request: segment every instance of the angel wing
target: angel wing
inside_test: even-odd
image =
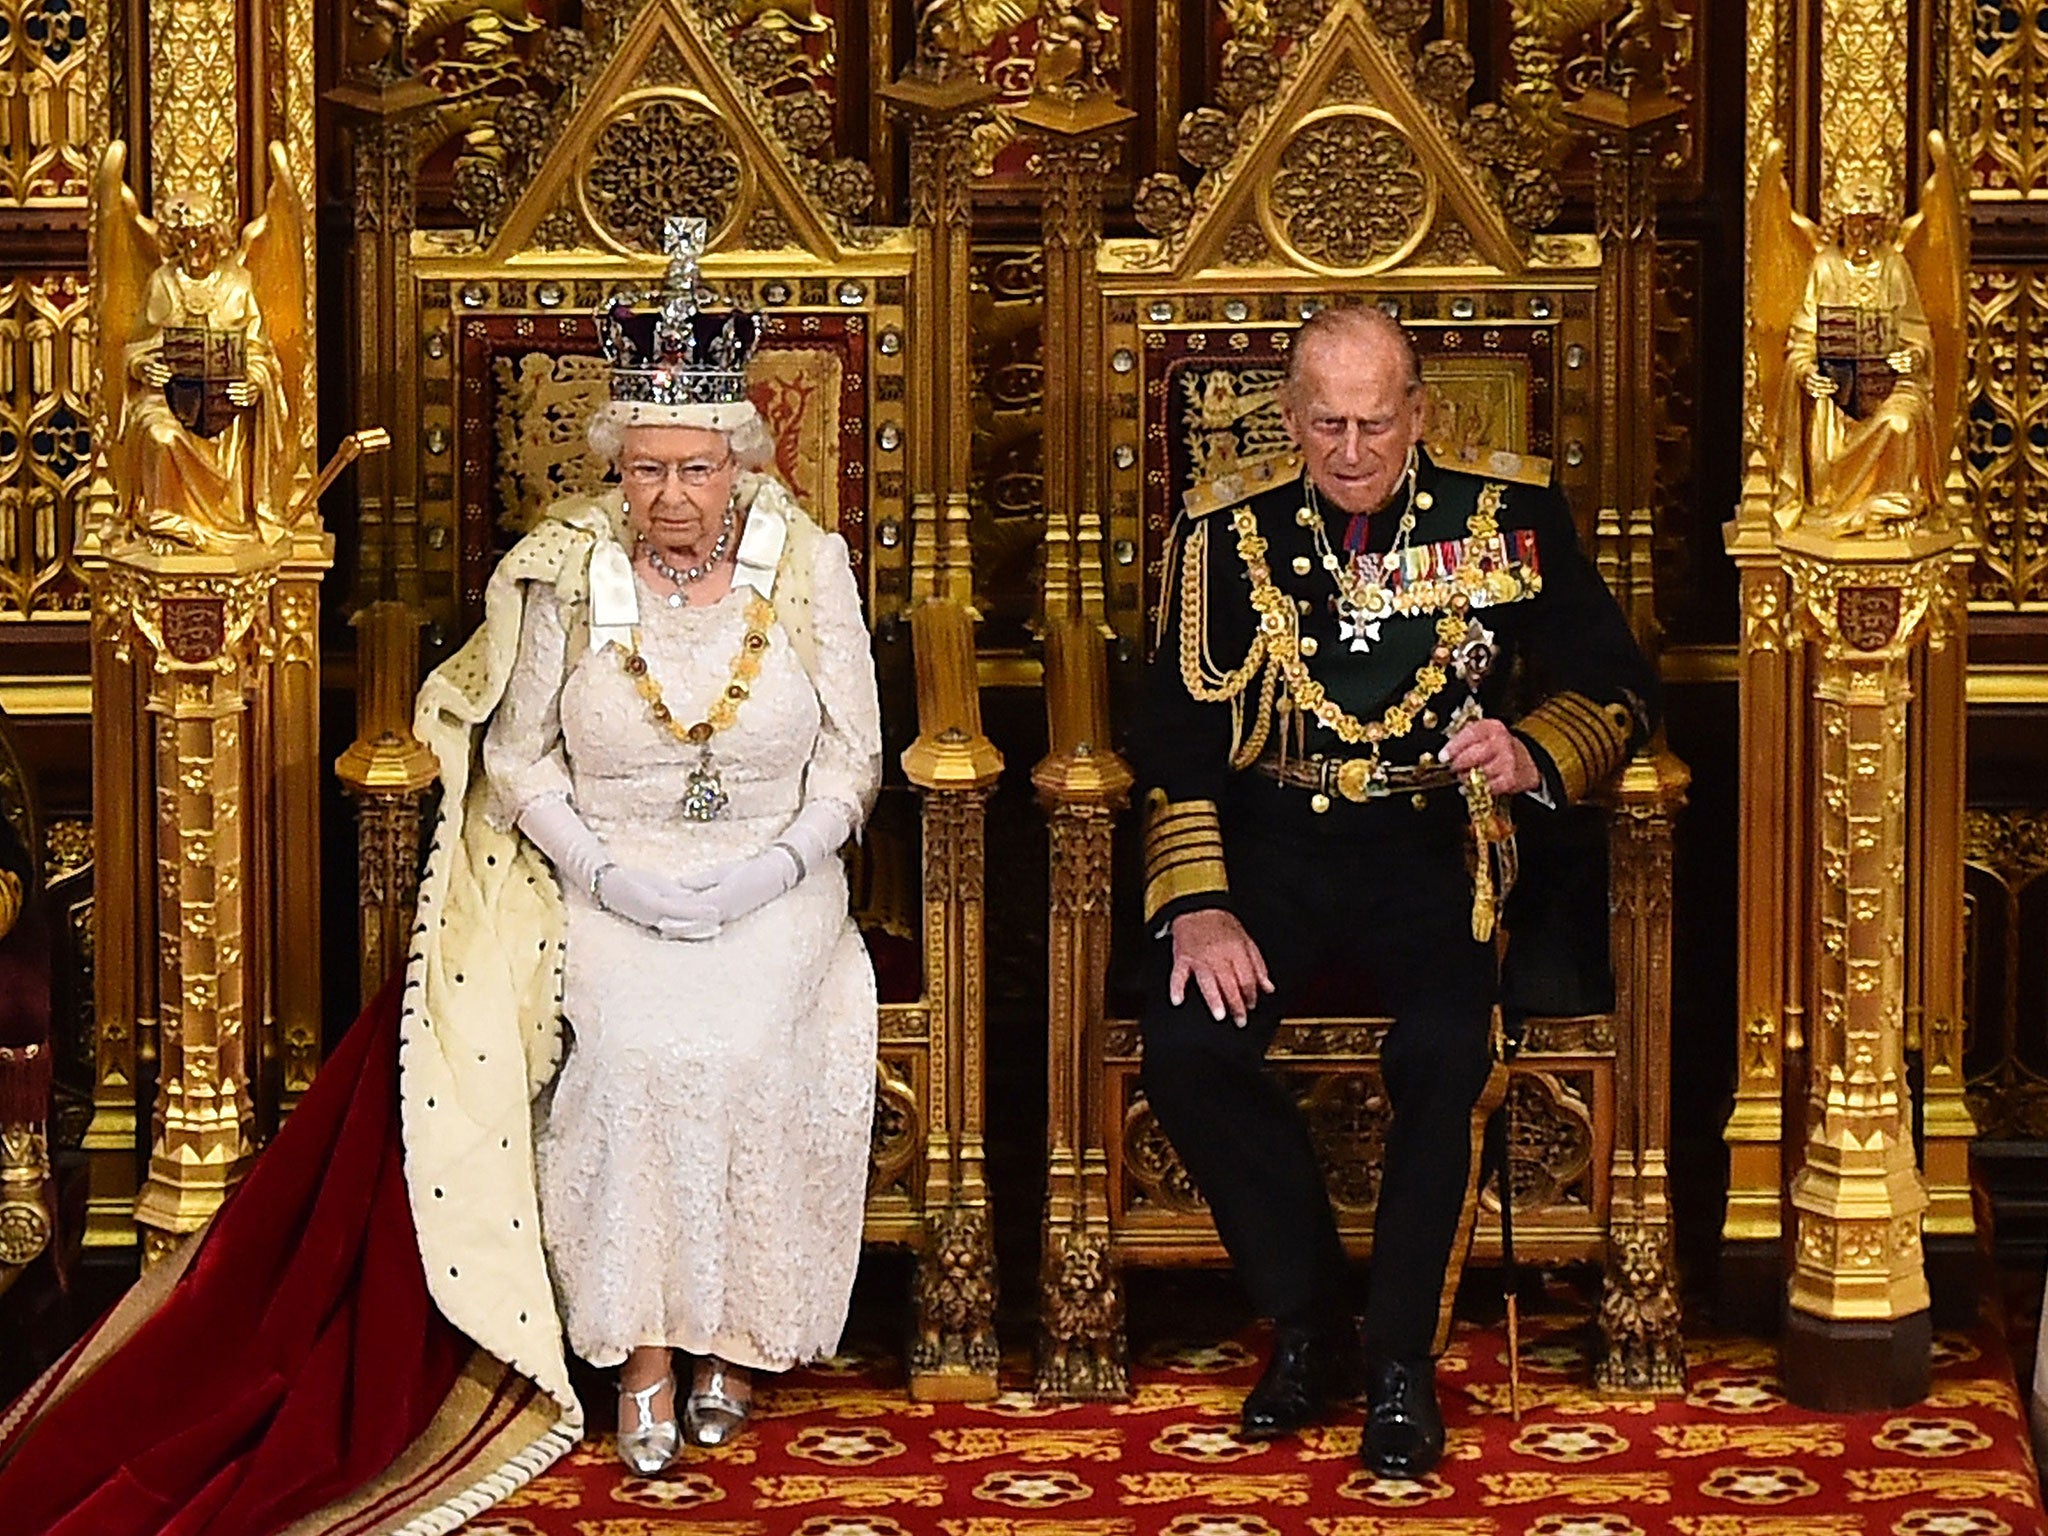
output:
[[[1794,208],[1784,172],[1785,145],[1775,138],[1768,143],[1748,212],[1751,248],[1751,341],[1757,361],[1759,397],[1767,413],[1774,409],[1782,386],[1788,333],[1803,296],[1807,276],[1821,244],[1820,228]]]
[[[1900,249],[1912,273],[1934,343],[1930,365],[1936,439],[1936,463],[1945,476],[1959,419],[1967,326],[1968,223],[1958,166],[1944,136],[1939,131],[1929,133],[1931,173],[1923,189],[1919,210],[1900,227]]]
[[[277,359],[282,390],[288,405],[291,434],[298,440],[305,407],[304,368],[308,354],[306,328],[305,213],[283,144],[272,140],[268,152],[270,177],[264,212],[244,229],[239,256],[249,273],[258,308]],[[280,473],[273,506],[283,510],[300,467],[299,455],[287,455]]]
[[[130,382],[127,370],[127,348],[139,327],[148,282],[164,259],[155,223],[141,213],[137,199],[125,181],[126,144],[118,139],[107,144],[96,178],[94,204],[98,224],[92,300],[99,382],[110,456],[118,450],[118,435]]]
[[[1036,0],[968,0],[963,9],[968,43],[974,52],[981,52],[1000,38],[1015,31],[1039,12]]]
[[[1513,7],[1518,30],[1526,30],[1554,46],[1566,42],[1622,9],[1625,0],[1518,0]]]

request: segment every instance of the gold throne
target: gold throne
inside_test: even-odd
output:
[[[1073,361],[1103,406],[1095,547],[1105,552],[1101,624],[1056,623],[1047,672],[1052,751],[1035,776],[1053,827],[1050,1162],[1038,1385],[1043,1394],[1101,1397],[1125,1393],[1120,1269],[1224,1261],[1207,1213],[1140,1089],[1135,950],[1142,944],[1133,816],[1107,828],[1128,781],[1104,763],[1153,637],[1170,529],[1188,488],[1285,452],[1276,396],[1291,330],[1323,304],[1378,304],[1406,322],[1433,398],[1429,448],[1444,463],[1483,471],[1493,450],[1553,460],[1588,549],[1611,584],[1636,556],[1602,504],[1600,388],[1618,345],[1612,259],[1596,236],[1534,236],[1516,225],[1498,179],[1469,155],[1452,117],[1420,90],[1411,40],[1388,33],[1370,6],[1338,0],[1312,40],[1296,40],[1275,90],[1230,123],[1220,111],[1188,117],[1206,173],[1192,193],[1152,189],[1154,239],[1104,241],[1097,267],[1099,353]],[[1671,819],[1684,787],[1682,767],[1646,753],[1601,792],[1604,808],[1522,814],[1524,888],[1506,916],[1511,939],[1503,986],[1524,1038],[1509,1075],[1509,1176],[1518,1256],[1544,1264],[1589,1259],[1607,1264],[1605,1387],[1671,1392],[1681,1371],[1664,1186],[1669,1009]],[[1388,1111],[1376,1061],[1387,1021],[1358,1015],[1350,979],[1326,975],[1310,986],[1270,1053],[1307,1113],[1347,1250],[1367,1255]],[[1066,658],[1095,644],[1099,629],[1128,665],[1106,678]],[[1474,1252],[1499,1256],[1497,1198],[1485,1191]],[[1585,913],[1611,911],[1605,942],[1586,943]],[[1658,1320],[1645,1340],[1629,1331],[1645,1315]]]
[[[869,1242],[913,1248],[919,1256],[908,1375],[916,1397],[986,1397],[995,1394],[994,1261],[982,1164],[981,811],[1001,761],[980,731],[969,614],[912,562],[945,543],[915,476],[911,422],[934,383],[912,367],[911,327],[927,272],[914,231],[861,221],[863,167],[817,160],[782,134],[801,119],[784,94],[769,101],[729,60],[729,39],[686,4],[656,3],[628,24],[598,85],[551,127],[549,143],[477,230],[417,233],[403,254],[421,344],[402,349],[400,417],[415,420],[421,591],[430,649],[451,649],[479,619],[491,567],[556,496],[597,489],[606,473],[584,447],[584,422],[607,386],[592,313],[618,289],[659,285],[661,216],[683,212],[707,220],[706,284],[760,308],[766,320],[751,390],[777,441],[777,471],[818,523],[845,535],[874,636],[890,772],[852,870],[856,910],[875,962],[882,1000],[866,1231]],[[650,134],[695,145],[692,174],[656,187],[634,158]]]

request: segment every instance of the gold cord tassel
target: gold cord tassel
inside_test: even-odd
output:
[[[1494,938],[1499,910],[1505,903],[1517,873],[1518,861],[1513,822],[1495,799],[1481,770],[1474,769],[1465,776],[1462,787],[1474,840],[1472,931],[1475,942],[1489,942]]]

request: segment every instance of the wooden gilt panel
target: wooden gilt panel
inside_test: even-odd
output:
[[[1969,1103],[1982,1137],[1997,1140],[2048,1139],[2048,880],[2048,810],[1968,811],[1965,830],[1966,886],[1965,1068]]]
[[[74,554],[91,458],[88,398],[91,342],[87,287],[83,272],[24,273],[0,284],[0,619],[84,614],[87,604],[85,581]]]
[[[93,43],[85,0],[0,0],[0,179],[0,206],[82,206],[87,188],[92,130],[87,110],[88,60]]]
[[[1612,1146],[1615,1110],[1611,1027],[1606,1020],[1537,1022],[1531,1046],[1515,1064],[1509,1088],[1510,1170],[1517,1237],[1526,1257],[1551,1262],[1597,1257],[1602,1252],[1610,1193],[1610,1170],[1599,1154]],[[1354,1252],[1368,1253],[1391,1110],[1377,1065],[1384,1021],[1302,1020],[1284,1023],[1271,1056],[1304,1112],[1343,1238]],[[1105,1061],[1106,1098],[1121,1127],[1108,1146],[1111,1223],[1121,1250],[1170,1262],[1211,1262],[1221,1257],[1205,1205],[1157,1122],[1140,1086],[1136,1033],[1132,1026],[1115,1026]],[[1490,1189],[1483,1197],[1478,1250],[1498,1253],[1498,1199]]]
[[[2007,264],[1973,271],[1969,299],[1971,360],[1963,467],[1980,546],[1970,579],[1973,603],[2009,609],[2048,597],[2048,269]]]
[[[1981,201],[2029,201],[2048,198],[2048,9],[2035,4],[1976,5],[1976,46],[1970,52],[1970,73],[1961,121],[1967,130],[1966,155],[1972,174],[1972,198]]]
[[[986,622],[979,645],[985,650],[1023,646],[1039,605],[1041,548],[1044,534],[1044,262],[1036,247],[977,247],[971,267],[973,427],[971,450],[972,537],[976,600]]]

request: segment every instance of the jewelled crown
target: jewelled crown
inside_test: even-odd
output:
[[[599,342],[611,366],[611,399],[664,406],[734,404],[746,399],[746,368],[761,335],[761,317],[700,286],[698,264],[708,233],[705,219],[670,216],[664,222],[664,248],[670,259],[665,280],[659,291],[617,295],[597,312]]]

